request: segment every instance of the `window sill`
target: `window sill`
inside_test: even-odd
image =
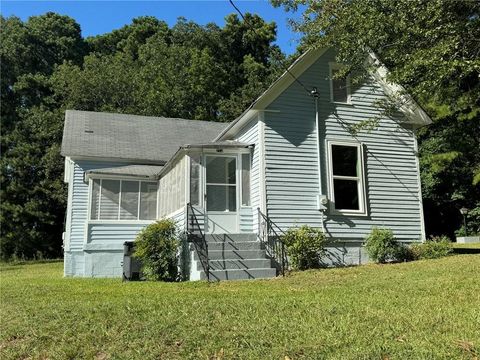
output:
[[[367,217],[369,216],[368,212],[364,211],[348,211],[334,210],[330,210],[329,215],[334,216],[346,216],[363,217]]]
[[[147,225],[152,223],[156,221],[157,220],[88,220],[88,225],[105,225],[126,224],[138,224],[140,225],[145,224]]]
[[[349,102],[341,102],[331,101],[331,104],[336,105],[340,105],[344,106],[353,107],[354,105],[351,101]]]

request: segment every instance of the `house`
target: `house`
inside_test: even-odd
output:
[[[385,69],[380,66],[363,85],[352,86],[348,79],[333,79],[331,75],[338,69],[332,50],[317,49],[306,52],[240,116],[229,124],[202,121],[76,111],[67,111],[61,152],[65,158],[65,180],[68,184],[68,203],[64,238],[65,276],[109,277],[122,276],[123,245],[125,241],[133,241],[140,230],[157,219],[172,218],[191,244],[188,248],[188,277],[193,280],[206,278],[227,279],[270,277],[283,268],[285,257],[279,249],[278,235],[289,228],[305,224],[322,229],[332,242],[326,264],[359,264],[368,260],[362,247],[364,239],[374,226],[390,228],[398,239],[406,243],[422,241],[425,235],[415,129],[432,122],[422,109],[407,95],[399,93],[399,86],[385,82]],[[394,115],[384,115],[374,104],[393,92],[403,97],[403,104]],[[374,116],[382,117],[377,127],[370,132],[362,131],[353,136],[348,127]]]

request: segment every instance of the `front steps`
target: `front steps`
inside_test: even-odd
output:
[[[266,255],[266,253],[258,239],[256,234],[210,234],[204,235],[208,244],[208,249],[210,273],[210,280],[237,280],[246,279],[269,278],[276,276],[276,270],[272,265],[272,261]],[[207,276],[198,257],[198,255],[194,250],[194,262],[192,265],[199,274],[200,280],[206,280]]]

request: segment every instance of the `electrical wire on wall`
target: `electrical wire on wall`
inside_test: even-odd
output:
[[[282,66],[286,73],[292,77],[296,83],[300,85],[307,94],[309,96],[314,98],[315,116],[315,122],[316,126],[317,136],[318,176],[319,181],[318,188],[319,191],[317,201],[318,202],[317,207],[320,212],[321,216],[321,223],[322,231],[326,232],[325,231],[325,222],[324,222],[326,206],[323,202],[327,200],[323,193],[322,187],[321,156],[320,129],[319,122],[318,101],[319,95],[318,91],[316,87],[314,87],[310,90],[290,71],[290,69],[282,64]],[[246,18],[241,11],[235,4],[232,0],[228,0],[232,6],[240,16],[246,25],[258,36],[259,36],[254,26],[252,26]]]

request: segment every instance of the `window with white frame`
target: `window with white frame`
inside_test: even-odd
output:
[[[139,181],[131,180],[101,179],[92,179],[92,185],[90,220],[155,220],[157,216],[157,194],[158,186],[156,182]]]
[[[350,103],[350,88],[349,77],[345,76],[339,77],[340,72],[344,68],[339,64],[330,64],[330,80],[331,100],[332,102],[341,103]]]
[[[362,144],[352,143],[329,142],[330,183],[330,197],[335,211],[343,213],[351,213],[366,214],[363,162]]]
[[[242,166],[241,181],[242,190],[241,203],[242,206],[251,206],[250,185],[251,158],[250,154],[242,154],[241,157]]]

